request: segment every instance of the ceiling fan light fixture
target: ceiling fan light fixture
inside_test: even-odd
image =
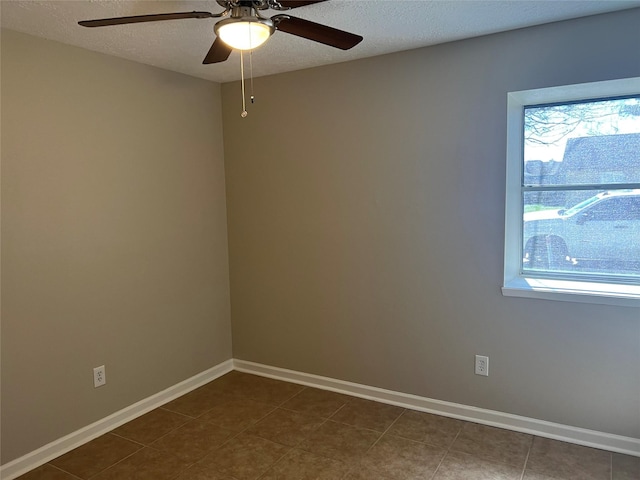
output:
[[[256,17],[242,17],[240,18],[231,18],[220,21],[215,24],[214,29],[217,36],[225,43],[233,49],[242,50],[250,50],[258,47],[267,41],[274,30],[273,22],[268,19],[264,19]]]

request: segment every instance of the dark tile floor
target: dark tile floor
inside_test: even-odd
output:
[[[22,476],[20,480],[302,480],[310,479],[327,480],[419,479],[432,480],[640,480],[640,458],[623,455],[419,412],[339,394],[234,371],[106,434]]]

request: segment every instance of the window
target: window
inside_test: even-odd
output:
[[[505,235],[504,295],[543,298],[557,300],[640,306],[640,78],[618,80],[508,93],[506,218]]]

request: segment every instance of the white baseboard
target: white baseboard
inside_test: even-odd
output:
[[[581,445],[640,457],[640,439],[574,427],[556,423],[515,415],[413,395],[290,370],[269,366],[252,362],[234,359],[233,364],[235,370],[254,374],[373,400],[410,409],[502,428]]]
[[[43,464],[116,428],[121,425],[130,421],[227,373],[233,369],[233,360],[227,360],[203,372],[136,403],[102,419],[67,435],[0,467],[0,480],[11,480]]]
[[[369,386],[246,361],[233,359],[224,362],[156,394],[151,396],[8,463],[0,467],[0,480],[11,480],[152,410],[209,382],[235,369],[240,371],[377,401],[406,408],[540,436],[577,444],[640,457],[640,439],[599,432],[470,406],[447,402]]]

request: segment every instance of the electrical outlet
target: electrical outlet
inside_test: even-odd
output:
[[[106,384],[106,374],[105,367],[103,364],[102,366],[96,367],[93,369],[94,383],[94,387],[96,388],[102,386]]]
[[[475,355],[475,374],[477,375],[488,376],[489,372],[489,359],[487,356]]]

